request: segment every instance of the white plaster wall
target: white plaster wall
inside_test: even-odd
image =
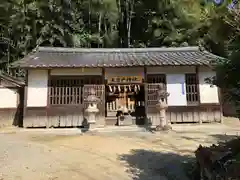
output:
[[[168,67],[148,67],[147,70],[147,74],[180,74],[191,73],[195,73],[196,71],[195,72],[195,67],[191,66],[170,66]]]
[[[0,88],[0,108],[17,108],[18,94],[16,90],[5,88]]]
[[[44,70],[32,69],[33,70],[28,70],[28,82],[27,101],[27,107],[42,107],[47,106],[48,88],[48,70]]]
[[[100,68],[65,68],[67,69],[63,68],[65,69],[52,69],[50,73],[52,75],[62,75],[66,76],[83,75],[102,75],[102,69]]]
[[[171,106],[185,106],[187,105],[186,94],[185,78],[185,74],[166,74],[167,90],[170,94],[168,98],[168,105]]]
[[[106,68],[105,71],[105,77],[107,78],[115,76],[142,76],[144,79],[144,68]]]
[[[168,98],[168,104],[171,106],[186,106],[187,104],[186,93],[185,74],[188,73],[195,73],[196,71],[196,67],[190,66],[180,66],[182,67],[176,66],[172,66],[174,67],[148,67],[147,70],[147,74],[166,74],[167,90],[170,94]]]
[[[209,77],[212,77],[216,75],[216,73],[210,69],[202,67],[202,68],[199,69],[199,75],[198,73],[199,79],[199,83],[200,99],[200,103],[219,103],[218,89],[217,86],[211,85],[205,82],[205,79]]]

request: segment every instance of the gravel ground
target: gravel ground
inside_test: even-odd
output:
[[[70,179],[75,179],[75,177],[82,178],[81,173],[77,173],[78,176],[75,175],[74,168],[72,167],[72,163],[66,160],[63,152],[59,152],[57,149],[53,149],[43,145],[24,141],[15,136],[11,136],[0,134],[0,142],[1,146],[0,151],[0,159],[1,163],[0,170],[1,174],[0,175],[1,179],[11,180],[10,179],[16,180],[21,179],[25,180],[36,179],[42,180],[43,179],[65,179],[69,178],[69,173],[73,177]],[[84,178],[88,176],[83,175]]]
[[[30,180],[34,179],[41,180],[64,180],[68,179],[89,180],[183,180],[188,180],[183,170],[183,166],[184,162],[192,158],[194,152],[199,144],[209,145],[218,141],[232,138],[232,135],[225,135],[226,133],[236,135],[237,126],[214,125],[207,128],[203,125],[190,127],[178,128],[178,130],[167,133],[162,132],[154,134],[147,132],[132,132],[98,133],[94,135],[89,134],[79,135],[68,135],[50,134],[42,132],[10,132],[0,133],[0,180]]]
[[[0,142],[1,146],[0,151],[0,159],[1,163],[0,170],[0,180],[6,180],[11,179],[16,180],[20,179],[25,180],[35,179],[44,180],[51,180],[56,179],[64,180],[68,179],[95,180],[110,180],[117,179],[121,180],[134,179],[135,174],[128,171],[126,166],[121,161],[114,152],[108,153],[98,152],[95,148],[99,141],[105,141],[106,137],[92,136],[67,137],[48,135],[24,134],[0,134]],[[79,140],[92,140],[92,143],[88,143],[91,145],[82,144],[81,146],[68,146],[72,143]],[[147,179],[159,180],[160,177],[163,180],[167,178],[159,174],[151,175]]]

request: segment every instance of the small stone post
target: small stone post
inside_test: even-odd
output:
[[[96,93],[94,89],[92,89],[90,90],[90,94],[85,100],[88,104],[89,102],[89,104],[86,110],[85,111],[87,115],[87,122],[89,126],[89,130],[93,130],[94,128],[95,123],[96,125],[96,115],[99,111],[99,108],[98,110],[97,105],[100,101],[100,100],[96,95]]]
[[[167,96],[168,98],[169,94],[166,90],[166,87],[162,82],[159,86],[159,90],[157,92],[158,104],[157,102],[156,107],[159,111],[160,117],[159,121],[160,120],[159,124],[156,126],[156,130],[160,130],[160,129],[164,130],[168,130],[172,129],[170,125],[170,122],[167,120],[166,115],[166,110],[168,107],[167,100]]]

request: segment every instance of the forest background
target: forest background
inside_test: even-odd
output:
[[[1,0],[0,5],[0,69],[9,73],[10,63],[20,59],[35,48],[39,46],[76,47],[99,48],[118,48],[147,47],[161,47],[200,46],[221,57],[215,67],[218,79],[214,77],[209,80],[223,89],[227,89],[229,98],[234,101],[239,108],[240,114],[240,50],[240,13],[239,4],[227,0],[223,1],[207,0]]]

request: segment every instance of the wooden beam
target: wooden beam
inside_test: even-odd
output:
[[[24,122],[26,118],[27,114],[26,112],[27,110],[27,104],[28,90],[28,73],[29,75],[28,70],[26,70],[25,81],[24,93],[24,97],[23,100],[24,98],[23,109],[23,128],[24,126]]]
[[[106,123],[107,112],[107,108],[106,97],[107,99],[106,92],[106,86],[107,80],[105,78],[105,68],[102,68],[102,83],[103,83],[105,87],[104,86],[105,90],[105,91],[104,103],[103,101],[105,109],[104,111],[105,121]]]
[[[144,66],[144,82],[143,80],[144,84],[144,93],[145,99],[144,97],[145,102],[144,100],[145,110],[145,116],[146,116],[144,124],[147,125],[148,121],[148,110],[147,112],[148,108],[147,106],[148,100],[148,91],[147,76],[147,68],[148,67]]]
[[[199,105],[201,104],[200,95],[200,91],[199,76],[199,66],[196,66],[195,69],[196,76],[197,80],[196,78],[197,84],[197,94]],[[202,124],[201,115],[198,116],[200,116],[199,119],[199,123]]]
[[[49,128],[49,118],[48,114],[50,103],[50,79],[51,81],[50,77],[51,73],[51,69],[48,69],[48,74],[47,79],[48,77],[47,86],[47,107],[46,114],[47,118],[46,116],[47,121],[46,124],[46,128]]]

